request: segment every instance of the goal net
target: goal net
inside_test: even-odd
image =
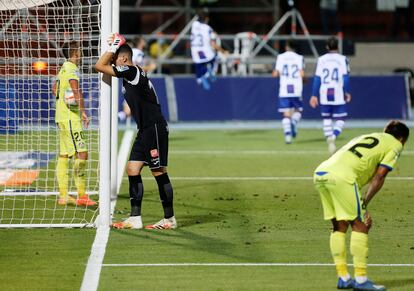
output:
[[[83,138],[88,151],[85,173],[86,179],[86,192],[92,200],[98,201],[99,179],[99,119],[99,77],[92,67],[100,53],[100,20],[101,0],[29,0],[21,1],[0,1],[0,194],[0,227],[63,227],[92,226],[98,214],[98,206],[79,206],[75,204],[58,204],[59,192],[57,177],[57,164],[60,148],[60,141],[58,128],[55,122],[56,100],[52,88],[61,67],[66,60],[62,51],[62,46],[71,41],[76,41],[80,44],[82,55],[79,67],[79,78],[87,115],[90,120],[89,128],[83,128]],[[68,192],[74,199],[78,199],[77,188],[74,181],[74,158],[68,160]]]

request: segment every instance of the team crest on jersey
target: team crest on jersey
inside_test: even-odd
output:
[[[123,66],[116,66],[116,68],[118,72],[122,72],[128,70],[129,68],[129,67],[125,65]]]

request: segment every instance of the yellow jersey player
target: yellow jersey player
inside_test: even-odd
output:
[[[333,228],[330,238],[330,247],[338,276],[338,289],[371,290],[385,290],[385,287],[376,285],[367,278],[368,232],[372,224],[372,220],[367,211],[368,204],[383,185],[387,174],[394,168],[409,134],[409,130],[406,125],[398,121],[392,121],[385,127],[384,132],[364,135],[355,138],[344,146],[331,157],[318,166],[314,174],[314,184],[320,195],[325,220],[331,220]],[[355,279],[351,279],[347,269],[345,236],[349,225],[352,229],[350,244],[350,249],[353,259]],[[361,196],[361,187],[369,183],[365,197]]]
[[[53,93],[56,97],[56,113],[55,120],[59,129],[60,151],[57,166],[57,178],[59,190],[59,194],[58,205],[72,204],[80,206],[92,206],[97,203],[90,199],[86,193],[85,172],[86,161],[88,157],[88,151],[84,137],[82,123],[86,128],[89,124],[89,119],[85,111],[84,103],[79,82],[79,70],[78,66],[82,55],[80,47],[78,42],[74,41],[63,44],[63,53],[67,60],[62,66],[53,85]],[[69,160],[74,156],[73,168],[75,184],[78,192],[78,200],[68,195],[68,186],[69,178],[68,174]]]

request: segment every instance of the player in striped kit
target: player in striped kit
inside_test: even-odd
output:
[[[292,138],[296,137],[296,127],[301,118],[301,113],[303,109],[302,100],[302,95],[304,71],[304,60],[303,56],[298,54],[295,52],[296,44],[294,41],[287,41],[286,46],[286,51],[278,56],[276,61],[275,68],[272,74],[275,77],[280,77],[279,86],[279,110],[283,115],[282,124],[286,143],[289,144],[292,142]]]
[[[338,53],[338,43],[337,39],[332,37],[328,40],[327,45],[328,53],[322,56],[318,59],[313,85],[312,96],[310,100],[310,104],[312,108],[316,108],[319,103],[321,110],[321,115],[323,119],[323,126],[324,134],[327,140],[329,152],[332,154],[336,151],[335,140],[342,132],[345,122],[345,118],[347,115],[346,103],[351,102],[351,96],[349,88],[349,63],[345,56]]]

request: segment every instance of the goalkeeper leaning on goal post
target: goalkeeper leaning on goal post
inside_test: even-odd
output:
[[[86,193],[85,169],[88,156],[88,150],[84,138],[82,122],[86,129],[89,124],[89,119],[85,111],[84,102],[79,83],[80,79],[80,75],[78,67],[82,54],[79,42],[74,41],[63,44],[63,53],[66,59],[59,72],[53,87],[53,93],[56,97],[56,114],[55,119],[59,132],[60,148],[56,172],[59,190],[59,194],[58,205],[64,205],[93,206],[98,203],[90,199]],[[78,194],[78,198],[76,199],[68,194],[69,174],[68,175],[69,161],[74,157],[73,166],[74,179]]]
[[[133,64],[131,47],[125,43],[125,38],[118,34],[109,37],[108,42],[110,50],[102,55],[94,66],[96,70],[107,75],[123,79],[123,87],[124,95],[139,130],[131,151],[127,169],[131,209],[130,217],[123,221],[115,223],[111,226],[121,229],[139,229],[143,227],[141,216],[141,208],[144,191],[141,175],[141,170],[147,164],[157,183],[165,217],[153,225],[147,225],[145,229],[173,229],[178,226],[174,216],[173,203],[173,189],[167,171],[168,149],[168,125],[162,113],[154,87],[142,68]]]

